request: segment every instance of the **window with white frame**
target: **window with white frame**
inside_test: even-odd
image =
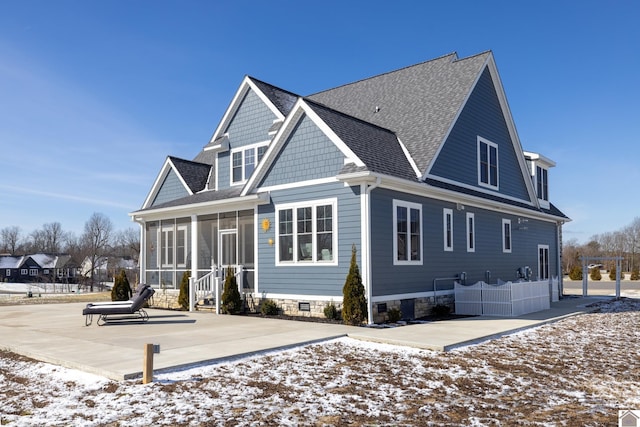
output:
[[[453,209],[444,208],[443,211],[443,233],[444,251],[453,251]]]
[[[538,280],[545,280],[549,279],[549,245],[538,245]]]
[[[466,225],[467,247],[467,252],[475,252],[475,222],[474,213],[466,212]]]
[[[8,277],[11,276],[11,269],[6,269],[6,274],[4,274]]]
[[[503,253],[511,253],[512,249],[512,245],[511,230],[512,232],[511,224],[511,220],[507,219],[502,219],[502,231]]]
[[[478,137],[477,141],[478,151],[478,184],[487,187],[494,189],[498,189],[499,185],[498,162],[498,145],[485,139]]]
[[[393,200],[393,207],[394,239],[393,241],[394,265],[403,265],[422,264],[422,205],[398,200]]]
[[[21,273],[19,274],[23,275],[27,275],[28,273],[28,269],[24,268],[22,270],[21,268]]]
[[[283,265],[292,264],[329,264],[334,265],[337,261],[336,247],[337,237],[337,199],[328,199],[319,201],[280,205],[276,206],[277,232],[277,264]]]
[[[187,238],[187,233],[188,227],[185,225],[180,225],[176,227],[173,225],[169,225],[161,227],[159,241],[160,239],[160,248],[159,252],[160,260],[160,265],[163,267],[186,267],[187,259],[187,247],[188,243]]]
[[[30,268],[29,271],[29,275],[32,276],[37,276],[38,272],[38,269],[36,268]]]
[[[250,146],[246,146],[235,149],[231,151],[231,180],[232,184],[238,184],[246,182],[253,172],[257,164],[263,157],[268,147],[268,142],[263,143]]]
[[[540,166],[536,166],[536,187],[537,195],[539,199],[547,201],[549,200],[548,191],[548,170]]]

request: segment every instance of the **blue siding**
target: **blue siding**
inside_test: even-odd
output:
[[[190,195],[172,168],[165,178],[151,206],[155,206],[163,203]]]
[[[292,183],[305,180],[309,180],[334,176],[344,167],[344,155],[314,123],[305,114],[300,120],[286,142],[270,169],[267,173],[260,186],[268,186]]]
[[[266,141],[270,139],[268,132],[274,121],[277,117],[262,101],[252,90],[249,90],[243,99],[240,106],[233,117],[225,131],[229,134],[229,139],[231,148],[243,146]]]
[[[260,230],[257,238],[259,272],[258,270],[259,292],[302,295],[321,295],[341,297],[345,280],[349,270],[352,244],[357,245],[357,260],[360,266],[361,227],[359,187],[345,187],[342,182],[271,192],[272,204],[259,206],[259,222],[268,217],[273,227],[267,232]],[[275,216],[276,205],[295,202],[320,200],[318,199],[337,198],[338,243],[337,252],[338,266],[309,265],[301,266],[276,266],[276,245],[268,245],[268,239],[276,239],[277,222]]]
[[[249,90],[245,96],[226,129],[225,132],[229,134],[229,141],[231,149],[266,141],[271,139],[268,132],[277,116],[272,112],[252,90]],[[218,153],[218,167],[216,171],[218,189],[230,188],[231,176],[230,152]]]
[[[550,272],[557,272],[556,224],[530,219],[526,224],[518,225],[518,217],[468,206],[458,212],[455,203],[415,196],[378,188],[372,192],[372,275],[374,296],[432,291],[434,279],[453,277],[462,272],[467,272],[467,284],[485,279],[485,271],[491,271],[491,283],[496,283],[498,279],[506,281],[515,279],[516,269],[525,265],[530,267],[535,275],[537,271],[538,244],[550,245]],[[393,266],[393,199],[422,204],[423,236],[423,266]],[[453,209],[454,224],[453,231],[454,243],[452,252],[444,252],[443,231],[443,208]],[[475,213],[476,252],[467,252],[466,235],[466,212]],[[512,220],[512,253],[503,253],[502,248],[502,218]],[[437,290],[451,289],[453,281],[437,281]]]
[[[479,136],[498,145],[499,187],[499,193],[529,201],[527,189],[508,130],[489,70],[485,69],[475,88],[460,115],[431,170],[431,174],[473,186],[478,186],[478,172],[477,137]]]

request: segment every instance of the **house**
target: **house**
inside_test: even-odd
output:
[[[239,265],[242,288],[256,300],[273,299],[289,314],[309,311],[319,315],[330,301],[340,306],[353,245],[369,303],[369,323],[381,320],[389,307],[401,307],[404,317],[424,317],[435,304],[452,304],[454,281],[515,280],[517,271],[529,267],[540,280],[560,275],[561,225],[569,219],[550,202],[549,170],[556,164],[540,154],[523,151],[491,51],[460,59],[455,53],[307,96],[300,96],[249,76],[245,77],[208,143],[193,160],[168,156],[140,209],[129,215],[142,226],[141,277],[153,286],[177,287],[184,271],[191,270],[197,278],[216,268]]]
[[[7,282],[32,282],[36,281],[45,282],[63,282],[68,283],[73,281],[76,275],[76,269],[70,255],[66,254],[32,254],[21,256],[0,256],[0,279]]]
[[[5,282],[14,282],[18,281],[19,274],[20,270],[20,266],[24,258],[23,256],[2,255],[0,258],[0,281]]]

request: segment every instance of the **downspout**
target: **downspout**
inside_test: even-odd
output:
[[[363,224],[365,229],[363,234],[364,240],[362,247],[363,269],[365,273],[365,279],[367,296],[368,310],[368,315],[367,324],[373,324],[372,286],[371,252],[371,206],[370,199],[372,190],[373,190],[379,186],[381,182],[381,178],[377,176],[375,183],[371,185],[363,184],[364,188],[364,212],[365,212]]]
[[[564,293],[563,284],[563,274],[561,261],[562,257],[561,255],[562,247],[562,230],[563,222],[558,220],[557,225],[557,231],[556,236],[557,240],[556,245],[556,253],[557,251],[556,258],[557,258],[556,262],[557,264],[556,271],[558,275],[559,287],[558,291],[559,293],[558,298],[562,299]]]

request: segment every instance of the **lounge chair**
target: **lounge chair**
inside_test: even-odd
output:
[[[93,320],[93,315],[99,315],[97,322],[99,327],[110,321],[131,320],[137,320],[143,322],[148,321],[149,317],[143,307],[147,301],[156,291],[149,286],[141,284],[131,299],[127,301],[119,301],[90,303],[84,308],[82,313],[85,317],[85,325],[88,326],[92,324]]]

